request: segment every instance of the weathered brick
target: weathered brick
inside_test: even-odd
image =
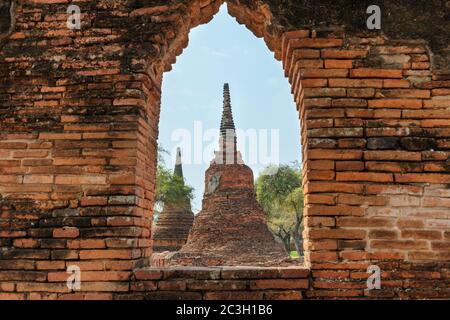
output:
[[[393,175],[388,173],[376,173],[356,172],[337,172],[336,175],[336,180],[339,181],[359,181],[382,182],[391,182],[395,179],[393,179]]]
[[[322,54],[321,52],[322,57],[327,58],[346,59],[359,58],[363,58],[369,53],[365,50],[343,50],[325,49],[327,50],[322,50]]]
[[[362,80],[356,79],[329,79],[329,86],[332,87],[347,88],[345,87],[354,88],[382,88],[382,80],[370,80],[366,79]],[[343,69],[335,69],[338,70],[345,70]],[[345,78],[345,76],[342,77]]]
[[[403,108],[412,109],[418,109],[422,108],[423,104],[423,100],[411,99],[383,99],[381,100],[369,100],[368,104],[369,108],[396,108],[405,109]]]
[[[346,69],[351,69],[353,66],[353,61],[351,60],[325,60],[325,68],[330,69],[341,69],[339,68]]]
[[[364,208],[355,206],[337,205],[339,206],[327,206],[311,205],[307,207],[306,208],[305,215],[323,215],[327,216],[340,215],[345,215],[362,216],[364,213]]]
[[[267,279],[263,280],[254,280],[250,282],[250,289],[254,290],[269,289],[305,289],[309,287],[309,281],[306,279]]]
[[[364,68],[360,68],[358,69],[352,69],[350,72],[350,77],[355,78],[402,78],[403,76],[402,70],[392,69],[376,69]]]
[[[53,230],[53,237],[56,238],[75,238],[79,236],[79,229],[75,227],[64,227],[62,228]]]
[[[316,229],[310,230],[309,236],[313,239],[353,239],[351,240],[358,239],[362,239],[366,236],[366,232],[365,230],[355,229],[344,229],[338,228],[340,229]]]
[[[380,160],[411,161],[421,161],[421,154],[418,152],[396,151],[393,151],[392,150],[388,151],[365,151],[364,154],[364,159],[367,160]]]

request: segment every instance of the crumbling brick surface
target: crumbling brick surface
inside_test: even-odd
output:
[[[178,251],[186,242],[194,220],[194,215],[188,208],[178,208],[171,206],[165,206],[163,212],[159,215],[157,225],[153,230],[153,252],[172,251]]]
[[[225,279],[219,278],[199,289],[190,289],[185,272],[176,283],[153,283],[153,271],[139,278],[151,255],[151,226],[154,197],[157,140],[162,76],[188,43],[188,32],[193,26],[210,21],[222,1],[159,1],[145,8],[143,1],[79,1],[83,15],[81,30],[69,30],[66,26],[68,1],[36,0],[17,3],[14,30],[0,45],[0,298],[45,299],[70,298],[91,299],[180,297],[209,299],[231,297]],[[303,4],[291,6],[292,11],[284,11],[277,1],[229,1],[229,12],[258,36],[263,37],[277,59],[282,60],[285,73],[289,79],[301,118],[306,200],[304,236],[308,285],[301,282],[302,288],[285,288],[285,280],[275,285],[255,275],[255,283],[246,283],[240,294],[244,298],[299,298],[327,298],[449,298],[450,184],[450,79],[445,51],[439,44],[446,32],[391,33],[386,37],[378,33],[360,33],[331,24],[306,26],[293,18]],[[77,264],[82,270],[83,285],[80,292],[72,293],[66,286],[66,268]],[[374,264],[381,268],[382,289],[367,291],[364,286],[367,267]],[[446,26],[429,17],[427,28]]]
[[[196,217],[187,242],[184,246],[167,261],[167,265],[208,266],[278,266],[294,264],[281,244],[277,242],[268,228],[265,214],[255,198],[252,170],[248,166],[241,164],[213,164],[207,170],[205,176],[205,193],[202,205],[202,209]],[[215,177],[217,184],[212,191],[209,183]]]

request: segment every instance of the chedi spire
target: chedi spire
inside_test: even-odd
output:
[[[183,177],[182,161],[181,158],[181,148],[178,147],[176,153],[176,159],[174,171],[174,174],[178,176]]]
[[[223,109],[220,127],[219,147],[219,151],[215,151],[215,157],[212,162],[216,164],[243,164],[241,153],[237,149],[237,143],[236,130],[235,126],[232,112],[231,101],[230,88],[228,83],[225,83],[223,93]]]
[[[232,112],[231,101],[229,84],[225,82],[224,86],[223,97],[224,101],[223,102],[223,110],[220,128],[220,132],[222,136],[224,136],[228,133],[235,132],[235,127]]]

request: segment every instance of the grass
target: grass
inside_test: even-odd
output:
[[[299,256],[298,252],[294,250],[295,251],[291,251],[290,253],[290,257],[294,259],[298,259],[299,257]]]

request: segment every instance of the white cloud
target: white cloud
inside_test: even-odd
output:
[[[219,57],[223,57],[221,58],[227,57],[230,55],[222,49],[217,49],[209,47],[203,46],[201,49],[203,53],[207,54],[208,55]]]
[[[270,78],[266,78],[266,82],[268,85],[276,87],[277,86],[280,84],[280,79],[277,77],[268,77]]]

